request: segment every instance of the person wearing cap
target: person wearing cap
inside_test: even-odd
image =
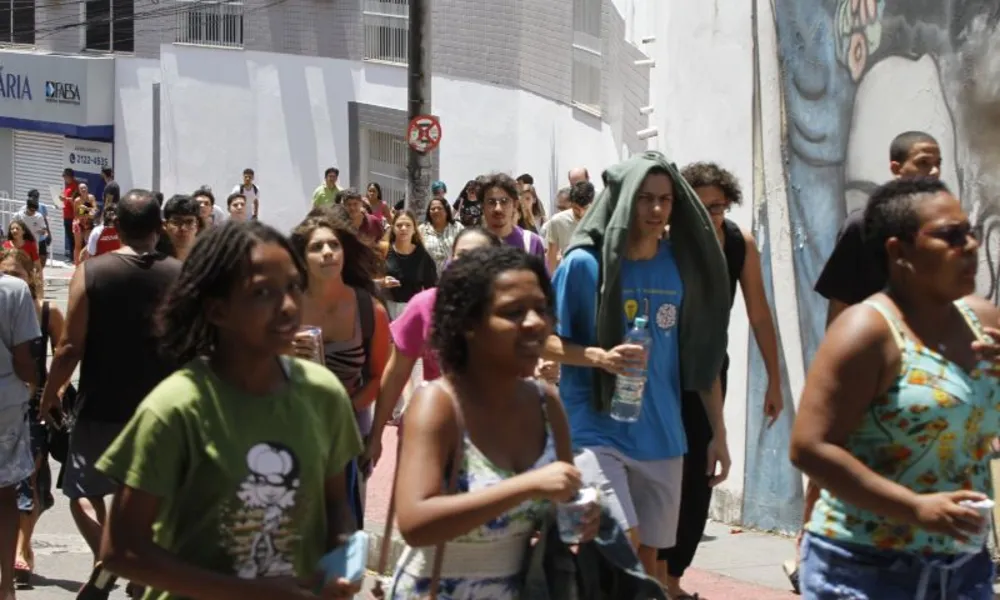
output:
[[[446,184],[441,180],[437,180],[432,183],[431,187],[432,197],[443,200],[447,202],[446,198],[447,190]]]
[[[50,240],[49,227],[46,208],[41,205],[39,199],[40,195],[37,189],[30,189],[25,206],[14,217],[23,221],[31,232],[37,242],[40,266],[44,269],[48,256],[48,249]]]

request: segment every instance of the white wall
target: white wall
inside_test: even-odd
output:
[[[215,190],[218,202],[237,183],[243,168],[254,167],[262,193],[261,214],[265,220],[288,229],[306,213],[310,196],[328,166],[339,166],[345,179],[349,171],[348,101],[406,110],[406,70],[399,67],[300,56],[163,45],[160,62],[137,59],[118,59],[119,88],[116,103],[116,171],[123,186],[151,184],[151,83],[161,81],[161,189],[166,195],[208,184]],[[608,127],[567,107],[526,92],[435,76],[433,83],[433,112],[442,117],[443,137],[440,149],[440,176],[456,194],[465,181],[485,172],[533,173],[537,188],[543,192],[567,185],[566,174],[571,167],[585,166],[595,175],[620,157]]]
[[[114,161],[115,176],[123,191],[136,187],[150,189],[153,185],[153,85],[160,82],[160,69],[158,60],[115,56],[114,128],[115,132]]]
[[[716,162],[739,177],[744,193],[744,205],[734,209],[730,217],[748,230],[752,225],[753,196],[752,105],[752,41],[749,3],[728,2],[725,10],[717,10],[714,2],[688,3],[667,3],[656,0],[616,0],[616,4],[632,4],[621,8],[637,14],[635,38],[654,36],[657,40],[641,47],[657,64],[651,71],[652,125],[658,128],[660,134],[649,141],[650,147],[663,152],[680,167],[694,161]],[[742,295],[738,294],[732,312],[729,343],[731,363],[728,378],[729,391],[725,409],[729,444],[733,462],[731,477],[716,490],[714,515],[728,521],[739,521],[743,491],[746,437],[746,403],[747,355],[748,325]]]

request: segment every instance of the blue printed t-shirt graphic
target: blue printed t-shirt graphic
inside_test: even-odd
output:
[[[625,312],[634,314],[622,314],[626,332],[634,317],[643,314],[647,307],[652,343],[641,412],[637,422],[621,423],[593,409],[593,371],[586,367],[561,366],[560,395],[569,415],[574,444],[584,447],[609,446],[636,460],[660,460],[682,456],[688,451],[680,411],[680,383],[677,323],[683,296],[683,287],[670,243],[663,240],[654,259],[641,261],[623,260],[621,278]],[[571,251],[560,264],[553,279],[556,297],[557,336],[576,344],[590,347],[596,344],[596,329],[599,262],[595,250],[582,248]]]

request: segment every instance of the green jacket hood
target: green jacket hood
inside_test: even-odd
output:
[[[674,183],[674,198],[670,219],[670,239],[683,285],[683,298],[678,321],[678,354],[680,362],[682,390],[708,391],[721,370],[726,352],[730,305],[728,273],[724,256],[707,210],[673,164],[660,152],[647,150],[607,169],[602,175],[605,187],[580,222],[565,253],[577,248],[593,248],[599,256],[599,278],[597,298],[596,340],[601,348],[610,349],[620,344],[624,337],[626,324],[621,287],[621,266],[626,254],[629,228],[633,217],[634,201],[650,171],[665,172]],[[595,369],[594,407],[602,413],[609,409],[616,376]],[[649,360],[657,360],[654,353]]]

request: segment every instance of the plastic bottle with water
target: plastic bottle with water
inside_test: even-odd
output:
[[[644,387],[647,379],[647,367],[639,369],[630,369],[624,374],[617,376],[615,388],[611,403],[610,416],[617,421],[626,422],[637,422],[641,411]],[[641,346],[648,352],[651,346],[652,338],[647,326],[649,320],[644,316],[639,316],[634,321],[633,328],[626,334],[623,344],[632,344]]]

